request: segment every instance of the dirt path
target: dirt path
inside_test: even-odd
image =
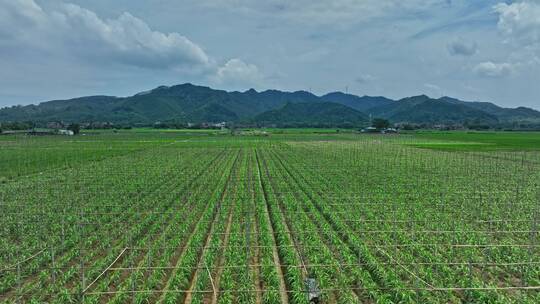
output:
[[[263,286],[261,278],[260,269],[260,257],[259,238],[258,236],[254,238],[253,243],[255,247],[255,253],[252,257],[251,262],[252,265],[258,265],[253,267],[254,271],[254,275],[253,277],[254,281],[253,283],[257,290],[256,293],[256,304],[262,304],[262,294]],[[254,231],[258,234],[258,228],[259,224],[255,215],[254,227]],[[254,203],[254,198],[253,201]]]
[[[253,157],[254,153],[249,153],[248,166],[248,183],[251,194],[251,199],[249,207],[255,212],[249,214],[253,217],[254,227],[254,234],[257,236],[253,238],[253,243],[255,250],[255,252],[250,261],[251,265],[258,265],[253,267],[253,273],[254,271],[253,279],[253,283],[255,287],[256,291],[256,304],[262,304],[262,290],[264,289],[263,282],[261,277],[260,254],[259,227],[261,224],[257,215],[256,196],[256,186],[253,174],[253,163],[254,159]]]
[[[212,303],[213,304],[217,303],[218,297],[219,296],[220,284],[221,275],[223,271],[223,267],[225,260],[225,255],[226,247],[229,241],[231,225],[232,223],[233,213],[231,209],[227,222],[224,238],[222,245],[222,250],[220,258],[218,265],[218,269],[217,274],[214,281],[215,286],[214,286],[216,289],[212,296],[211,304]]]
[[[210,230],[207,234],[202,252],[199,256],[199,260],[196,268],[193,275],[192,275],[184,302],[186,304],[190,304],[192,301],[192,294],[196,284],[198,277],[200,271],[205,271],[204,264],[204,257],[205,255],[213,235],[214,228],[215,224],[215,221],[219,218],[218,213],[216,213],[213,220],[211,225]]]

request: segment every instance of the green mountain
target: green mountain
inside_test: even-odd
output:
[[[439,99],[439,100],[466,106],[482,111],[495,116],[502,122],[523,121],[538,121],[540,118],[540,112],[529,108],[524,107],[510,108],[506,108],[500,107],[492,103],[486,102],[468,102],[449,97],[443,97]]]
[[[89,97],[84,97],[67,100],[57,100],[42,103],[38,105],[16,106],[0,109],[0,122],[15,121],[55,121],[59,120],[72,121],[82,121],[98,119],[104,117],[109,117],[113,114],[108,112],[110,105],[118,101],[118,98],[109,96],[91,96]]]
[[[244,92],[228,92],[190,84],[183,84],[169,87],[163,86],[128,97],[121,98],[108,96],[98,96],[84,97],[67,100],[57,100],[40,103],[39,105],[17,106],[0,109],[0,122],[29,120],[39,122],[58,121],[73,122],[106,121],[118,123],[152,123],[156,121],[203,122],[217,122],[251,118],[256,115],[269,110],[281,107],[288,102],[320,102],[319,97],[305,91],[291,92],[283,92],[275,90],[270,90],[258,93],[254,89]]]
[[[336,103],[326,102],[288,103],[280,109],[272,110],[263,113],[256,116],[253,121],[261,125],[274,125],[280,127],[304,127],[308,126],[327,127],[349,127],[367,125],[369,121],[368,117],[363,113],[346,106]]]
[[[182,84],[173,86],[163,86],[128,97],[94,96],[44,102],[37,105],[16,106],[0,109],[0,122],[11,122],[32,121],[42,125],[52,121],[73,122],[110,122],[118,124],[152,124],[158,121],[163,122],[195,123],[212,122],[240,122],[253,124],[294,125],[323,125],[327,126],[348,125],[363,125],[369,116],[386,118],[395,123],[403,122],[425,124],[457,124],[472,123],[496,125],[520,122],[540,124],[540,112],[527,108],[521,107],[513,109],[503,108],[488,102],[468,102],[448,97],[434,99],[424,95],[405,98],[397,101],[383,97],[359,96],[337,92],[330,93],[319,97],[307,91],[288,92],[269,90],[258,92],[252,89],[244,92],[230,92],[189,84]]]
[[[468,123],[494,125],[500,123],[500,116],[470,105],[466,102],[457,102],[449,100],[445,98],[433,99],[425,95],[411,97],[405,98],[393,103],[369,109],[370,114],[388,119],[393,122],[398,123],[435,124],[463,124]]]

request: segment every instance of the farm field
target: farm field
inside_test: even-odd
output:
[[[428,141],[423,143],[414,143],[419,147],[445,150],[452,151],[491,151],[495,150],[518,151],[523,151],[540,150],[540,137],[538,132],[480,132],[451,131],[447,132],[418,132],[413,135],[418,139],[428,139]]]
[[[499,133],[487,134],[443,133],[388,135],[365,135],[333,130],[272,130],[263,136],[255,134],[232,136],[224,132],[131,130],[94,132],[74,137],[44,137],[0,136],[0,303],[308,303],[308,291],[320,291],[320,303],[540,303],[540,133]],[[306,279],[313,279],[319,287],[306,286]]]

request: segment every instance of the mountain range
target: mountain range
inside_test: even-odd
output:
[[[287,92],[276,90],[257,91],[253,89],[243,92],[229,92],[187,83],[173,86],[163,86],[127,97],[101,96],[93,96],[43,102],[37,105],[15,106],[0,109],[0,122],[32,121],[38,123],[45,123],[53,121],[72,122],[109,122],[128,125],[137,124],[153,124],[157,122],[199,123],[208,122],[233,122],[250,125],[297,126],[360,126],[368,124],[370,117],[378,117],[387,119],[394,123],[405,123],[430,125],[443,124],[472,124],[499,125],[517,123],[540,123],[540,112],[529,108],[504,108],[488,102],[468,102],[449,97],[444,97],[436,99],[423,95],[395,100],[383,97],[359,96],[339,92],[335,92],[320,96],[305,91]]]

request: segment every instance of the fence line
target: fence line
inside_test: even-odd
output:
[[[368,291],[372,290],[387,291],[412,290],[413,291],[439,291],[443,292],[462,291],[475,290],[479,291],[518,290],[540,290],[540,286],[526,286],[486,287],[434,287],[432,288],[412,287],[376,288],[360,287],[350,286],[352,287],[340,288],[320,288],[320,292],[329,292],[349,290]],[[170,290],[131,290],[113,291],[91,292],[85,293],[85,295],[96,295],[117,294],[128,293],[126,294],[149,293],[213,293],[213,290]],[[246,292],[253,293],[257,292],[261,293],[271,291],[276,291],[273,289],[242,289],[241,292]],[[235,293],[240,291],[238,290],[226,290],[222,289],[219,293],[233,292]],[[281,292],[289,293],[298,292],[293,290],[281,290]]]
[[[22,264],[36,257],[45,251],[47,249],[43,249],[41,250],[35,254],[21,261],[17,262],[16,263],[9,266],[8,266],[0,271],[1,272],[2,272],[17,268],[17,266]]]
[[[96,282],[117,262],[128,249],[126,246],[111,264],[99,275],[83,290],[83,294],[84,293]]]

